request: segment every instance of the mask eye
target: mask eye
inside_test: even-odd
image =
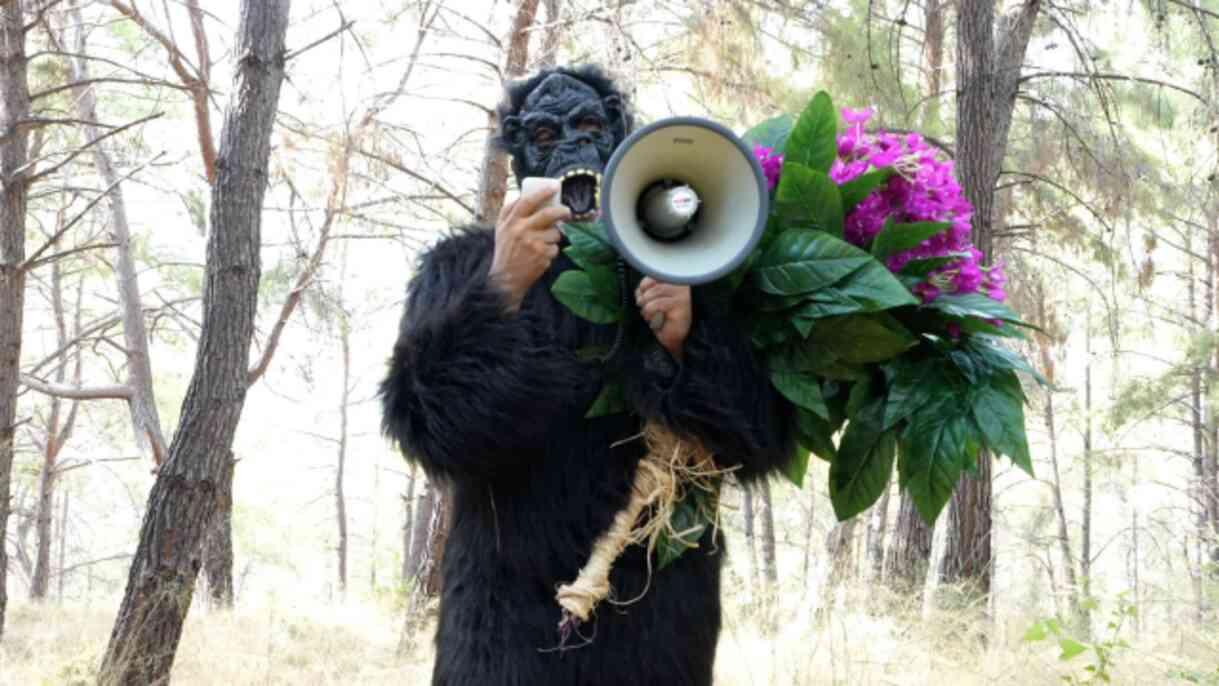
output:
[[[598,133],[602,130],[602,123],[598,118],[591,116],[586,116],[580,120],[577,127],[581,132]]]
[[[533,143],[540,146],[545,146],[552,145],[555,141],[555,132],[549,128],[543,127],[534,131],[533,136]]]

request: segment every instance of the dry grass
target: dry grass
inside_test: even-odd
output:
[[[938,614],[916,622],[913,614],[890,608],[877,616],[863,610],[840,610],[825,614],[818,626],[811,606],[789,605],[774,636],[766,638],[753,614],[738,606],[730,606],[719,652],[716,683],[722,686],[773,686],[1002,685],[1059,684],[1066,675],[1085,676],[1090,654],[1063,664],[1052,644],[1029,645],[1020,640],[1030,621],[1012,620],[994,628],[990,647],[983,649],[966,636],[976,635],[977,625],[956,615]],[[371,605],[321,606],[283,603],[225,613],[192,612],[175,667],[175,684],[230,686],[249,684],[427,684],[430,657],[423,653],[400,659],[395,653],[400,626],[392,610]],[[111,624],[113,608],[39,607],[22,604],[10,608],[8,636],[0,647],[0,684],[18,686],[92,684]],[[1118,652],[1112,674],[1114,684],[1219,684],[1219,639],[1212,630],[1209,635],[1184,631],[1174,634],[1124,638],[1133,645]]]

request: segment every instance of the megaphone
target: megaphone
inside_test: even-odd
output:
[[[631,134],[614,153],[606,169],[601,190],[601,215],[608,235],[619,254],[637,270],[662,282],[695,285],[710,282],[729,274],[747,258],[763,235],[769,210],[768,188],[762,168],[748,146],[727,128],[715,122],[695,117],[676,117],[659,120]]]

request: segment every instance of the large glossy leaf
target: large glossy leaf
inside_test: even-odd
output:
[[[997,378],[996,383],[977,386],[972,395],[972,408],[973,416],[988,447],[995,452],[1007,456],[1019,467],[1031,476],[1034,475],[1025,428],[1022,396],[1013,392],[1010,385],[1013,379],[1018,388],[1019,382],[1015,378],[1014,372],[1008,371],[1009,379]]]
[[[848,276],[856,270],[874,261],[870,255],[846,242],[819,231],[798,228],[784,231],[769,247],[756,263],[752,275],[755,284],[763,291],[778,295],[795,295],[813,292],[831,285]]]
[[[752,146],[757,145],[771,148],[775,154],[784,154],[789,137],[797,119],[790,114],[783,114],[767,120],[753,127],[742,136],[743,140]]]
[[[926,278],[934,271],[957,261],[966,254],[963,253],[937,257],[920,260],[913,260],[904,265],[899,273],[904,276],[914,277],[920,280]]]
[[[604,416],[623,413],[627,410],[627,406],[623,388],[620,382],[612,381],[606,381],[593,404],[584,416],[589,419]]]
[[[840,186],[843,200],[843,208],[844,214],[848,214],[852,211],[875,190],[884,184],[897,172],[890,166],[865,173]]]
[[[892,317],[880,314],[865,315],[850,315],[825,319],[814,329],[808,340],[815,346],[823,346],[840,359],[852,364],[865,364],[890,360],[914,345],[917,340]]]
[[[983,319],[994,319],[1024,325],[1015,312],[1008,306],[979,293],[960,294],[951,294],[941,295],[925,306],[941,311],[949,316],[960,317],[975,317]]]
[[[608,324],[617,322],[621,318],[622,308],[619,298],[616,276],[611,268],[591,268],[587,271],[569,270],[561,274],[550,290],[555,298],[578,316],[598,324]]]
[[[914,305],[919,302],[901,282],[880,262],[873,261],[866,264],[843,281],[835,285],[838,291],[835,295],[840,298],[848,298],[862,307],[864,311],[876,311],[903,306]]]
[[[563,251],[573,262],[583,269],[587,270],[595,266],[613,265],[616,260],[617,256],[604,232],[604,227],[595,223],[564,224],[561,228],[570,245]]]
[[[978,445],[972,422],[967,416],[944,415],[937,412],[917,414],[900,436],[899,483],[908,490],[921,517],[932,525],[949,499],[963,472],[975,462]]]
[[[884,412],[882,428],[889,429],[921,410],[950,398],[954,390],[942,369],[942,362],[935,358],[916,361],[896,360],[892,368],[893,378],[889,388],[888,400]]]
[[[888,486],[896,453],[896,432],[881,430],[884,397],[873,399],[850,419],[840,443],[837,455],[830,467],[829,491],[836,516],[840,522],[853,517],[869,508],[881,495]]]
[[[827,420],[829,417],[828,410],[822,397],[819,378],[814,373],[785,370],[773,370],[770,375],[772,383],[781,394],[796,406],[806,409]]]
[[[782,474],[792,483],[798,488],[802,488],[807,471],[811,453],[809,448],[800,440],[793,449],[790,457],[781,467]]]
[[[797,436],[801,445],[808,451],[822,459],[831,462],[836,458],[837,450],[833,440],[834,426],[822,418],[812,413],[799,408],[796,413]]]
[[[688,491],[675,506],[670,519],[668,528],[657,539],[656,551],[658,568],[662,569],[678,559],[686,551],[697,548],[701,539],[711,522],[708,515],[714,505],[709,500],[715,497],[698,489],[693,489]]]
[[[828,172],[837,154],[837,114],[830,96],[824,92],[818,92],[800,115],[787,141],[783,174],[786,175],[788,162],[799,164],[823,172]]]
[[[882,230],[873,240],[870,252],[879,260],[884,260],[894,255],[917,247],[924,241],[948,229],[952,224],[945,222],[895,223],[887,222]]]
[[[842,201],[840,189],[825,172],[814,170],[799,164],[785,165],[775,196],[775,211],[786,225],[812,226],[840,238],[843,234],[843,220]]]

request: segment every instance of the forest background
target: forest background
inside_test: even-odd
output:
[[[243,0],[0,0],[0,168],[6,180],[0,220],[0,351],[21,341],[18,375],[0,376],[0,424],[12,412],[12,441],[0,440],[3,549],[0,603],[0,684],[92,684],[149,640],[125,625],[127,580],[145,559],[161,464],[195,437],[219,486],[196,527],[205,560],[173,664],[176,683],[425,683],[445,517],[444,496],[381,437],[376,396],[416,256],[451,226],[493,216],[513,185],[488,141],[502,84],[544,65],[598,62],[620,80],[644,122],[675,114],[710,117],[740,131],[828,89],[840,106],[877,108],[876,127],[925,133],[948,157],[962,157],[967,193],[991,220],[974,227],[981,246],[1007,265],[1013,307],[1044,331],[1017,345],[1050,383],[1025,387],[1036,479],[998,461],[967,482],[934,529],[924,525],[895,487],[868,513],[839,524],[828,505],[825,464],[814,465],[802,492],[780,481],[726,492],[724,521],[729,551],[718,684],[1219,683],[1219,292],[1219,4],[1213,0],[831,0],[360,0]],[[234,439],[198,434],[183,410],[200,346],[229,329],[201,307],[213,226],[224,219],[225,151],[256,150],[233,107],[258,81],[259,50],[275,45],[276,12],[288,17],[279,99],[260,103],[269,146],[252,351],[233,388],[245,399]],[[18,295],[25,322],[5,328]],[[267,12],[268,22],[240,22],[240,12]]]

